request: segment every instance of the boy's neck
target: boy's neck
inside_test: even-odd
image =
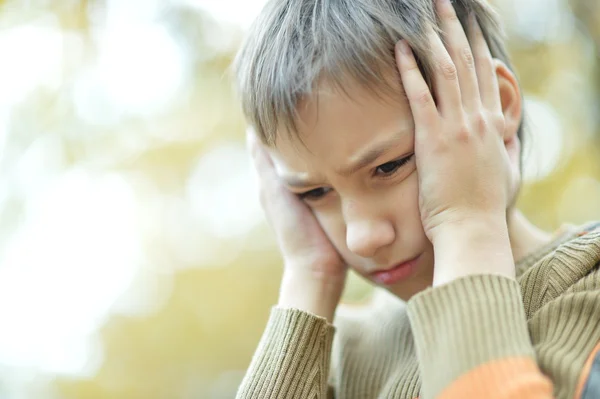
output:
[[[512,208],[507,213],[508,230],[514,259],[515,263],[549,243],[550,243],[553,237],[550,233],[544,231],[534,225],[516,208]]]

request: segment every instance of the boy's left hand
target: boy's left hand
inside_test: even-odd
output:
[[[473,17],[470,22],[470,45],[450,1],[438,0],[438,11],[441,17],[441,27],[447,38],[446,47],[434,29],[430,29],[429,34],[436,70],[433,81],[437,104],[420,72],[412,52],[405,42],[399,42],[397,48],[397,61],[404,88],[410,104],[415,124],[415,151],[419,181],[419,200],[422,223],[426,234],[433,244],[435,253],[434,286],[466,275],[488,273],[514,276],[514,267],[506,223],[506,215],[512,182],[510,163],[504,143],[505,125],[494,62],[480,28]]]

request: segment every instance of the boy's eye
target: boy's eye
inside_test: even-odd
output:
[[[332,190],[328,188],[321,187],[321,188],[314,189],[306,192],[297,194],[298,196],[301,200],[310,201],[314,201],[318,200],[322,198],[328,193]]]
[[[383,176],[389,176],[393,174],[400,168],[410,161],[414,154],[412,154],[404,158],[388,162],[383,164],[379,166],[375,169],[376,174]]]

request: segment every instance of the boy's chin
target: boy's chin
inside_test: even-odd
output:
[[[405,282],[404,286],[382,287],[387,291],[402,301],[407,302],[414,296],[428,288],[432,284],[425,284],[413,283]]]

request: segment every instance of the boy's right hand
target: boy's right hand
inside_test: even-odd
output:
[[[261,203],[269,223],[273,229],[284,261],[284,269],[278,306],[303,310],[326,318],[331,322],[343,290],[347,273],[347,267],[339,254],[308,207],[295,195],[285,188],[277,175],[270,156],[266,150],[259,142],[254,132],[249,130],[247,134],[247,142],[258,177]]]

